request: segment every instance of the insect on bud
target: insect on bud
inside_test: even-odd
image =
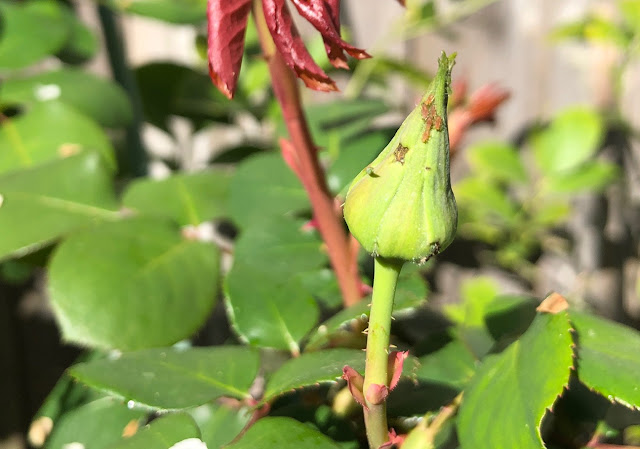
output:
[[[405,120],[390,143],[384,148],[377,158],[359,173],[350,185],[344,205],[344,216],[351,232],[366,250],[375,256],[423,262],[445,249],[454,238],[457,225],[457,208],[450,182],[449,153],[449,142],[447,126],[447,100],[450,88],[451,70],[454,64],[455,54],[449,58],[444,52],[439,60],[439,67],[435,77],[421,101]]]

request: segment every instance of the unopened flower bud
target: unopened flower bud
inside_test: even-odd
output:
[[[373,162],[363,169],[353,181],[348,191],[344,207],[344,216],[351,232],[366,250],[376,256],[418,261],[424,261],[445,249],[454,238],[457,225],[457,208],[450,182],[449,155],[449,142],[447,126],[447,100],[450,88],[451,70],[456,56],[448,57],[443,53],[440,59],[437,74],[421,101],[405,120],[391,141]]]

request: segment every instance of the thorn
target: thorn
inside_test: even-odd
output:
[[[389,348],[397,349],[397,346],[392,344],[391,345],[390,343]]]
[[[361,333],[365,335],[368,335],[368,328],[364,330],[361,332]]]

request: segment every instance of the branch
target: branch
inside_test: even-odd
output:
[[[326,245],[329,258],[339,284],[345,306],[349,306],[359,301],[361,297],[357,266],[351,254],[349,241],[340,212],[336,209],[333,198],[327,186],[324,173],[318,161],[317,152],[310,133],[301,103],[299,90],[296,78],[286,65],[281,55],[276,49],[266,24],[260,0],[253,0],[253,14],[263,52],[268,64],[275,95],[280,105],[293,148],[295,169],[309,197],[318,229]]]

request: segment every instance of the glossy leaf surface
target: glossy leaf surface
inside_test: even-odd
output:
[[[64,449],[72,447],[74,443],[83,445],[88,448],[99,449],[110,447],[121,439],[126,427],[137,428],[143,421],[146,415],[145,411],[128,409],[126,405],[121,402],[112,398],[103,398],[81,406],[63,415],[60,420],[54,423],[54,429],[46,444],[46,449]]]
[[[236,260],[231,271],[227,276],[225,286],[227,309],[233,327],[243,340],[252,345],[287,350],[295,354],[299,352],[299,342],[311,329],[317,321],[319,314],[318,306],[310,294],[303,289],[299,280],[282,276],[274,277],[272,273],[258,269],[240,260]]]
[[[90,386],[133,402],[132,405],[161,409],[179,409],[197,406],[221,396],[235,397],[241,399],[249,397],[248,391],[257,373],[259,366],[258,354],[245,347],[224,346],[216,347],[183,349],[162,348],[126,353],[115,359],[107,359],[78,364],[70,368],[70,374],[78,380]]]
[[[118,218],[116,201],[113,189],[111,175],[98,154],[94,153],[85,153],[62,159],[54,160],[36,167],[0,176],[0,229],[0,259],[13,255],[20,256],[34,251],[75,229],[105,220],[113,220]]]
[[[45,162],[75,154],[85,150],[94,150],[99,152],[111,166],[115,166],[112,146],[104,132],[96,123],[72,107],[57,101],[48,101],[34,104],[24,115],[5,121],[0,128],[0,146],[3,150],[0,154],[0,174],[33,166]]]
[[[194,420],[189,415],[181,413],[173,413],[158,418],[142,428],[135,434],[128,438],[121,439],[121,441],[114,445],[109,447],[109,449],[169,449],[184,440],[191,440],[194,444],[199,440],[200,432]]]
[[[73,106],[79,111],[90,117],[102,126],[109,127],[125,126],[131,121],[132,117],[131,105],[125,92],[115,83],[80,70],[67,68],[58,70],[46,72],[26,77],[9,79],[3,83],[0,99],[4,104],[18,104],[30,106],[51,98],[56,99],[62,103]]]
[[[229,175],[224,171],[208,170],[191,174],[178,174],[162,180],[143,179],[135,181],[129,185],[123,197],[123,206],[144,214],[170,218],[182,225],[198,225],[206,221],[223,216],[226,212],[226,198],[228,189]]]
[[[364,352],[356,349],[346,349],[338,348],[303,354],[299,357],[291,359],[278,369],[270,378],[267,383],[264,398],[267,402],[274,397],[299,388],[327,382],[335,382],[341,378],[344,366],[347,365],[360,372],[364,372]]]
[[[177,225],[147,218],[136,218],[124,221],[108,223],[75,234],[58,247],[50,263],[49,278],[49,291],[56,316],[65,340],[94,347],[130,350],[169,345],[192,335],[204,322],[215,302],[218,270],[218,250],[212,244],[185,239]]]
[[[309,203],[305,191],[297,178],[286,165],[279,154],[271,153],[254,156],[244,161],[238,168],[231,182],[229,201],[229,209],[231,217],[241,228],[251,224],[260,222],[267,217],[279,216],[292,213],[307,208]]]
[[[479,368],[465,392],[458,418],[459,437],[462,448],[490,447],[496,449],[540,449],[544,447],[540,433],[540,426],[547,409],[551,407],[568,383],[570,369],[573,364],[572,339],[570,333],[570,326],[566,312],[554,314],[539,314],[525,334],[500,354],[487,357]]]
[[[0,13],[3,25],[0,40],[0,69],[16,69],[31,65],[48,56],[57,52],[64,44],[69,34],[69,25],[59,3],[53,1],[42,0],[21,4],[17,4],[10,2],[0,2]],[[26,34],[25,30],[30,30]]]
[[[256,422],[245,434],[240,440],[226,447],[230,449],[255,449],[259,447],[264,448],[295,449],[303,448],[308,449],[338,449],[340,446],[326,436],[309,426],[301,423],[291,418],[281,417],[266,417]]]
[[[613,401],[621,403],[630,407],[640,408],[640,386],[638,382],[638,373],[640,373],[640,359],[637,352],[640,347],[640,334],[634,329],[591,315],[571,311],[570,316],[571,322],[574,326],[577,334],[577,369],[579,379],[590,388],[598,392]]]

